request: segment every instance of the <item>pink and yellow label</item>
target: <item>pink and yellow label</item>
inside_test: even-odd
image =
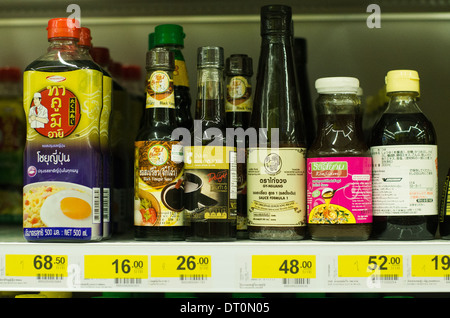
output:
[[[368,223],[372,222],[372,161],[370,157],[333,157],[329,158],[311,158],[307,159],[307,193],[308,215],[308,223],[313,224],[349,224]]]

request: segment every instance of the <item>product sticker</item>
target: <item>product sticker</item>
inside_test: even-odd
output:
[[[382,146],[372,147],[371,150],[373,161],[373,213],[377,216],[403,216],[426,215],[438,215],[438,209],[437,145],[405,145],[403,146]]]
[[[188,74],[185,61],[176,59],[175,62],[175,69],[173,73],[173,77],[174,85],[177,86],[182,86],[189,87],[189,81]]]
[[[226,112],[252,112],[252,89],[246,78],[242,76],[236,76],[232,78],[227,86],[226,94],[225,107]]]
[[[174,85],[173,81],[167,72],[163,71],[154,71],[150,76],[148,80],[147,87],[147,93],[146,108],[153,108],[157,107],[170,108],[175,108],[174,89]]]
[[[369,157],[334,157],[330,158],[307,158],[307,165],[308,174],[307,185],[308,223],[313,224],[351,224],[368,223],[372,222],[372,159]]]
[[[27,121],[27,144],[24,156],[24,186],[23,191],[24,235],[29,240],[53,239],[72,240],[99,240],[102,234],[101,187],[101,157],[99,130],[102,105],[102,86],[103,76],[100,71],[89,69],[67,72],[48,72],[28,71],[24,73],[24,108]]]
[[[279,148],[275,149],[267,148],[249,148],[249,152],[247,164],[247,178],[248,190],[247,194],[248,210],[248,226],[272,226],[277,227],[290,226],[306,226],[306,148]]]
[[[184,187],[182,178],[184,165],[179,155],[179,146],[178,142],[170,141],[136,141],[135,146],[136,157],[135,168],[136,172],[135,179],[135,200],[134,223],[137,226],[184,226],[183,199]]]

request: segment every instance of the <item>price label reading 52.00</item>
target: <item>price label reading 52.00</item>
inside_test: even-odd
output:
[[[383,277],[403,277],[403,257],[400,255],[340,255],[338,258],[338,273],[339,277],[368,277],[373,275],[377,275]]]

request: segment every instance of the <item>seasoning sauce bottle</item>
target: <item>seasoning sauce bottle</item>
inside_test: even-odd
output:
[[[175,115],[175,102],[173,76],[174,66],[174,54],[167,49],[158,47],[147,52],[147,98],[143,121],[135,142],[135,201],[134,216],[135,240],[155,240],[172,241],[185,239],[185,227],[183,207],[183,189],[182,185],[183,167],[183,152],[181,144],[172,138],[172,132],[177,126]]]
[[[174,52],[175,60],[174,82],[175,90],[175,95],[176,117],[178,127],[183,127],[189,129],[191,129],[193,125],[193,119],[191,113],[191,99],[189,78],[183,53],[185,33],[183,31],[183,27],[175,24],[163,24],[155,27],[153,38],[153,46],[162,46],[168,48]]]
[[[438,223],[437,166],[437,148],[435,131],[432,124],[423,113],[417,103],[420,90],[418,72],[413,70],[394,70],[387,73],[386,80],[386,91],[390,99],[387,108],[372,130],[371,149],[373,160],[373,237],[378,239],[393,240],[415,240],[434,239]]]
[[[252,116],[250,125],[259,137],[258,146],[255,141],[249,140],[247,171],[248,230],[250,239],[273,240],[298,240],[304,238],[306,230],[306,141],[298,87],[295,72],[295,66],[293,52],[293,30],[291,8],[287,6],[277,5],[262,6],[261,13],[261,51],[258,66]]]
[[[227,241],[236,240],[236,211],[237,187],[236,147],[227,145],[225,132],[226,128],[224,105],[224,55],[223,48],[212,46],[198,47],[197,71],[198,87],[197,103],[199,111],[199,116],[194,122],[191,144],[184,147],[185,162],[184,191],[185,189],[184,201],[189,227],[187,237],[187,241]]]
[[[315,84],[319,95],[316,102],[316,108],[318,119],[318,134],[308,151],[307,168],[308,173],[307,188],[308,210],[308,227],[312,240],[331,240],[335,241],[350,240],[366,240],[370,237],[372,218],[372,161],[369,149],[364,139],[362,128],[362,121],[361,102],[357,95],[360,80],[349,77],[330,77],[318,79]]]
[[[101,207],[101,156],[99,132],[102,97],[102,87],[103,73],[99,66],[79,53],[78,43],[80,34],[79,21],[74,19],[58,18],[49,20],[48,29],[49,46],[47,52],[27,66],[24,73],[24,108],[27,121],[27,137],[24,154],[24,237],[30,241],[97,241],[102,239],[103,229]]]
[[[440,216],[439,231],[441,239],[450,239],[450,168],[445,179],[441,200],[440,207]]]
[[[250,123],[253,101],[251,79],[253,73],[252,58],[244,54],[234,54],[227,58],[225,67],[226,85],[225,103],[226,121],[227,127],[235,129],[237,154],[237,238],[242,239],[248,238],[247,227],[247,203],[246,158],[247,154],[248,140],[242,132],[248,128]]]

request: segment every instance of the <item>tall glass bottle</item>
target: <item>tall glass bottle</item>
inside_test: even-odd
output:
[[[441,199],[440,208],[440,215],[439,232],[441,239],[450,239],[450,169],[449,169],[445,180]]]
[[[147,98],[143,121],[135,142],[135,201],[134,216],[135,240],[185,240],[185,227],[183,207],[183,189],[182,185],[183,167],[183,153],[181,144],[172,138],[172,132],[177,126],[175,116],[175,105],[173,75],[174,65],[174,54],[165,48],[155,48],[147,52]]]
[[[359,80],[351,77],[329,77],[316,80],[316,88],[319,94],[316,103],[316,108],[318,116],[318,127],[317,136],[308,151],[307,168],[308,173],[307,184],[308,219],[308,227],[312,240],[366,240],[370,237],[372,218],[372,161],[369,149],[364,139],[362,128],[362,118],[361,103],[357,93],[359,86]]]
[[[184,200],[187,217],[190,224],[186,240],[192,241],[228,241],[236,239],[236,208],[237,190],[236,149],[234,145],[227,146],[225,133],[226,129],[224,105],[224,53],[221,47],[208,46],[198,48],[197,70],[198,88],[197,103],[199,111],[199,117],[194,122],[192,133],[191,145],[184,148],[185,162],[185,175],[184,180],[185,191]]]
[[[417,72],[412,70],[395,70],[387,73],[386,80],[386,91],[390,99],[386,110],[372,130],[371,149],[373,160],[373,210],[374,218],[372,234],[374,238],[389,240],[415,240],[434,239],[438,223],[437,165],[437,144],[435,131],[433,125],[422,112],[417,103],[417,99],[419,95],[419,76]]]
[[[258,67],[251,125],[259,135],[259,145],[250,139],[247,167],[248,229],[250,239],[277,240],[298,240],[304,238],[306,229],[306,143],[293,55],[293,29],[291,8],[287,6],[277,5],[262,6],[261,13],[261,51]]]
[[[162,46],[168,48],[174,52],[175,60],[174,82],[175,88],[175,94],[176,116],[178,127],[183,127],[189,129],[191,129],[193,125],[193,120],[191,112],[191,100],[189,80],[188,74],[184,57],[182,51],[184,47],[184,41],[185,35],[182,26],[173,24],[163,24],[155,27],[154,37],[153,40],[155,46]]]
[[[79,22],[74,19],[58,18],[49,20],[48,27],[48,36],[49,46],[47,52],[27,66],[24,73],[24,108],[27,121],[27,137],[24,154],[24,235],[27,240],[52,241],[97,241],[102,239],[103,224],[100,206],[101,170],[101,159],[99,129],[102,100],[102,71],[98,65],[81,55],[78,45],[80,34]],[[39,197],[40,205],[30,204]],[[54,210],[54,206],[60,206],[60,210]]]
[[[226,81],[225,105],[226,119],[226,126],[235,130],[235,139],[237,150],[237,176],[238,180],[237,189],[237,238],[242,239],[248,238],[247,227],[247,201],[246,160],[248,140],[242,132],[248,129],[250,123],[253,101],[251,79],[253,72],[252,59],[248,56],[244,54],[232,54],[226,61],[225,71]]]

